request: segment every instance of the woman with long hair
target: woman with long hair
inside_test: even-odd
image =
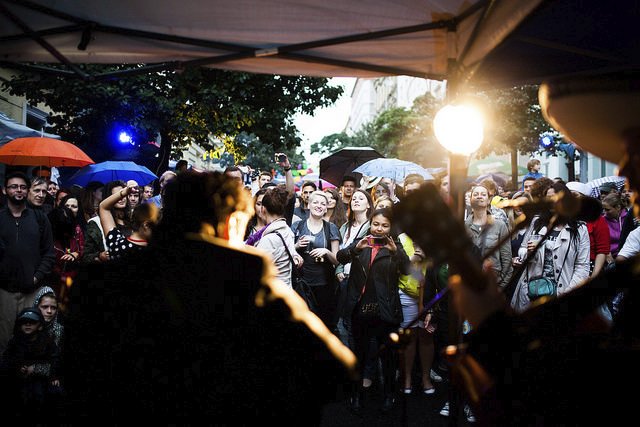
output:
[[[362,189],[355,189],[350,200],[347,221],[341,226],[339,231],[343,242],[340,245],[340,249],[346,248],[354,241],[362,238],[369,233],[369,222],[371,214],[373,210],[373,204],[370,194],[366,191]],[[346,302],[347,286],[347,280],[350,273],[351,263],[341,264],[336,267],[336,277],[339,287],[336,328],[336,333],[343,343],[353,349],[353,342],[351,331],[350,316],[344,316],[344,310]],[[371,380],[367,378],[369,385]]]
[[[324,219],[334,224],[338,227],[341,227],[347,220],[347,215],[345,210],[344,203],[341,203],[341,197],[337,189],[333,188],[328,188],[324,190],[324,191],[328,199],[327,212],[325,215]]]
[[[519,250],[519,259],[527,265],[519,280],[511,300],[511,306],[518,311],[524,311],[532,301],[529,296],[528,285],[530,278],[544,277],[555,283],[558,296],[563,295],[578,286],[589,277],[589,264],[590,242],[587,228],[584,222],[575,220],[559,220],[554,224],[550,222],[554,215],[554,211],[550,210],[535,216],[523,238],[522,244]],[[545,177],[537,179],[530,191],[535,201],[562,192],[568,194],[569,190],[564,183],[556,183]]]
[[[52,230],[56,260],[48,279],[51,286],[59,297],[61,306],[66,306],[67,298],[67,288],[70,287],[77,273],[77,265],[83,254],[84,244],[84,235],[76,220],[72,211],[67,207],[62,204],[52,210],[48,215]]]
[[[352,242],[348,247],[337,252],[340,263],[352,263],[351,270],[348,280],[345,313],[350,313],[356,355],[360,361],[361,377],[364,377],[365,361],[371,359],[371,340],[376,339],[379,345],[375,350],[376,355],[380,357],[384,382],[384,392],[383,411],[389,411],[393,405],[396,379],[397,358],[389,340],[389,335],[398,330],[403,317],[398,290],[398,280],[401,274],[409,274],[409,260],[401,244],[392,233],[392,209],[376,210],[371,217],[369,234]],[[352,397],[352,410],[361,411],[363,386],[360,382],[356,387],[357,391]]]
[[[98,181],[91,181],[83,189],[79,201],[85,216],[85,221],[88,221],[92,218],[98,215],[99,205],[103,198],[104,184]]]
[[[152,237],[152,232],[159,220],[159,209],[155,204],[149,203],[140,204],[135,208],[131,217],[131,234],[127,237],[117,226],[117,221],[112,212],[115,207],[122,207],[119,209],[126,209],[127,197],[131,192],[138,191],[138,185],[133,183],[124,187],[114,187],[120,189],[114,192],[100,203],[99,212],[100,220],[104,234],[105,234],[110,258],[118,258],[133,250],[139,250],[147,246],[148,240]]]
[[[260,239],[263,232],[267,225],[267,224],[262,207],[262,202],[265,194],[268,188],[261,188],[254,194],[254,215],[250,220],[245,233],[245,243],[251,246],[255,246]]]

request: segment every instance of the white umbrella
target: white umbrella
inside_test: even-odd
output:
[[[415,163],[394,158],[376,158],[365,163],[353,170],[354,171],[370,177],[383,177],[390,178],[397,182],[400,182],[404,181],[405,177],[411,174],[418,174],[427,180],[431,180],[435,178],[423,167]]]

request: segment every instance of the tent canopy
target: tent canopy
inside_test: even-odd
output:
[[[0,146],[1,146],[14,139],[24,137],[35,137],[42,136],[55,139],[60,139],[58,135],[46,133],[39,131],[18,123],[0,111]]]
[[[429,78],[505,82],[541,81],[546,76],[597,69],[634,66],[638,64],[638,8],[628,7],[625,2],[603,2],[599,0],[556,0],[500,1],[478,0],[362,0],[356,1],[332,0],[182,0],[178,7],[173,0],[83,0],[32,0],[28,1],[0,0],[0,66],[24,69],[30,62],[66,64],[66,74],[89,78],[74,63],[115,63],[146,64],[147,68],[132,67],[131,74],[162,69],[178,69],[190,66],[208,66],[232,70],[289,75],[373,77],[388,75],[405,75]],[[456,59],[457,67],[451,68],[449,59]]]

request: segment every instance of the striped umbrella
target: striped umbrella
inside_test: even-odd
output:
[[[621,191],[624,187],[626,182],[626,178],[621,176],[608,176],[595,179],[586,183],[591,189],[591,196],[598,198],[600,197],[600,192],[599,187],[603,184],[607,183],[611,183],[615,184],[618,191]]]

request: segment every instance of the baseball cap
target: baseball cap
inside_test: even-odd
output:
[[[571,181],[566,184],[567,188],[571,191],[575,191],[585,196],[591,196],[591,187],[584,183],[575,181]]]
[[[43,323],[43,319],[39,309],[33,308],[24,308],[19,314],[16,320],[16,323],[25,323],[28,321],[38,322]]]

